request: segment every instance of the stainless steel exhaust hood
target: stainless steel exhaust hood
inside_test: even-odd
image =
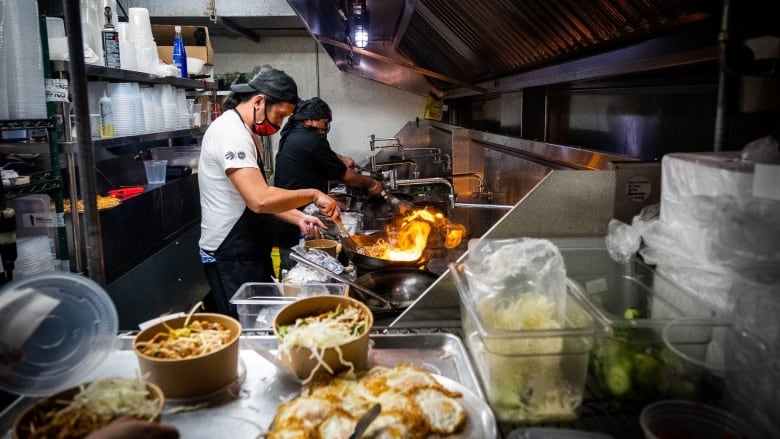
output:
[[[369,42],[365,50],[354,47],[348,37],[351,0],[320,1],[308,0],[289,0],[290,5],[300,17],[311,34],[321,42],[340,69],[420,94],[431,92],[438,95],[453,89],[466,89],[478,94],[495,91],[490,82],[514,74],[560,61],[590,55],[634,43],[712,18],[718,2],[666,0],[485,0],[478,2],[467,0],[367,0],[367,8],[370,13]]]

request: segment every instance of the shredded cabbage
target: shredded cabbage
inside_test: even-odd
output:
[[[281,325],[277,330],[282,340],[279,348],[280,352],[288,354],[293,347],[308,348],[311,352],[310,358],[315,359],[318,364],[304,382],[310,381],[321,366],[330,373],[334,373],[333,369],[324,361],[325,350],[329,348],[335,349],[342,365],[349,367],[349,373],[354,372],[354,365],[344,359],[340,347],[357,339],[364,335],[367,330],[366,318],[361,309],[351,306],[343,308],[339,305],[336,310],[326,312],[321,314],[297,319],[293,325]]]
[[[71,439],[82,438],[92,432],[102,428],[118,417],[128,415],[136,418],[152,421],[158,414],[159,400],[150,395],[144,379],[111,378],[94,381],[81,386],[79,392],[69,401],[56,401],[33,414],[29,422],[20,427],[28,438],[33,439],[55,438],[62,439]]]
[[[568,382],[563,371],[564,338],[559,336],[539,336],[529,333],[503,338],[487,338],[483,340],[472,336],[467,338],[471,348],[488,366],[488,396],[499,418],[503,420],[523,420],[528,421],[573,419],[582,398],[582,390]],[[496,330],[554,330],[563,327],[557,318],[557,305],[551,298],[539,293],[525,293],[511,298],[504,297],[488,299],[477,302],[477,310],[482,321]],[[581,371],[586,371],[587,362]]]

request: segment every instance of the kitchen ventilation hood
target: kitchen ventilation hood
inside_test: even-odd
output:
[[[721,12],[725,1],[737,21],[730,31],[732,38],[763,30],[776,35],[777,27],[772,22],[765,2],[757,0],[499,0],[364,0],[369,14],[369,41],[365,49],[354,47],[348,38],[351,5],[362,0],[288,0],[314,38],[319,40],[340,69],[423,95],[430,93],[449,98],[472,94],[499,93],[532,85],[603,77],[716,60]],[[533,78],[529,83],[524,76],[541,71],[546,78]],[[566,64],[589,59],[593,61],[590,65]],[[564,69],[548,71],[543,69],[564,64]],[[597,56],[614,54],[601,59]]]

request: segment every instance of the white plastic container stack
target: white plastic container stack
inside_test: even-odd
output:
[[[46,119],[46,106],[41,43],[37,2],[0,0],[0,77],[0,91],[7,106],[0,105],[0,119]]]
[[[139,86],[137,83],[109,83],[107,86],[108,95],[111,99],[114,112],[114,133],[116,137],[120,137],[141,134],[145,132],[145,125],[143,107],[143,103]]]
[[[780,240],[780,199],[763,196],[755,170],[759,165],[745,152],[760,149],[773,152],[777,161],[777,145],[760,138],[740,152],[671,154],[664,156],[662,163],[662,187],[660,219],[641,233],[645,247],[640,252],[646,261],[657,266],[657,272],[670,278],[717,312],[718,316],[740,325],[742,329],[762,336],[774,355],[780,359],[780,330],[776,323],[777,315],[769,310],[780,311],[780,270],[780,251],[776,245]],[[751,378],[738,382],[727,382],[735,413],[754,425],[760,426],[768,437],[780,437],[780,423],[776,419],[778,395],[775,384],[780,377],[780,367],[775,365],[751,374]],[[719,347],[737,358],[743,354],[744,347],[723,341]],[[777,170],[778,164],[765,164]],[[777,194],[776,186],[769,191]]]
[[[157,47],[153,37],[148,9],[144,8],[129,8],[128,13],[127,41],[133,43],[136,57],[136,70],[152,74],[157,72],[158,58]]]

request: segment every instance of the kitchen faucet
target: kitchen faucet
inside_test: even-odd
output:
[[[400,141],[399,137],[383,138],[377,138],[374,134],[370,134],[370,150],[374,151],[379,148],[396,148],[401,156],[401,160],[405,160],[404,148]],[[371,170],[376,171],[376,162],[375,155],[370,156],[370,162]],[[389,144],[377,145],[377,142],[394,142]]]
[[[479,174],[471,172],[473,173],[460,173],[452,175],[452,179],[459,178],[475,178],[478,184],[478,188],[477,192],[472,192],[472,198],[485,198],[489,201],[493,200],[492,199],[492,194],[489,188],[485,186],[482,178]]]
[[[440,148],[430,147],[412,147],[403,149],[407,152],[412,151],[424,151],[432,153],[433,157],[433,165],[437,166],[441,165],[441,171],[451,171],[451,158],[447,153],[442,153]]]
[[[412,186],[443,185],[448,188],[447,201],[449,208],[455,208],[455,192],[452,184],[448,179],[437,177],[430,177],[432,178],[427,178],[407,180],[397,180],[396,183],[397,187]]]
[[[413,168],[413,176],[415,179],[419,178],[419,172],[417,164],[413,160],[407,159],[402,160],[385,162],[375,163],[374,166],[375,170],[379,168],[383,168],[399,166],[408,165]]]

